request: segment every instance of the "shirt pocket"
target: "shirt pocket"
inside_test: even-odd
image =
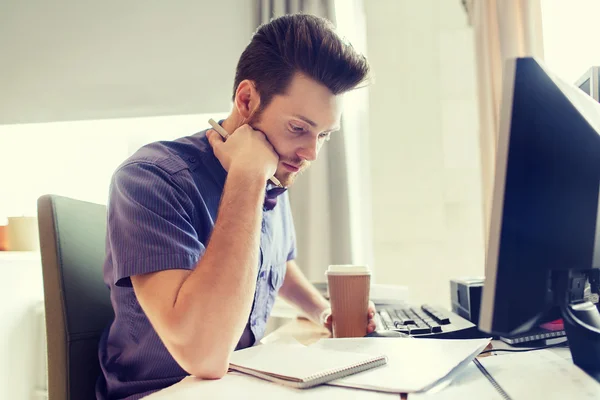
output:
[[[269,283],[269,293],[267,301],[267,315],[269,315],[274,303],[279,290],[283,284],[285,278],[286,270],[286,264],[285,260],[280,262],[276,262],[271,266],[268,279]]]
[[[283,284],[285,276],[286,270],[286,263],[287,262],[283,261],[279,262],[273,264],[270,271],[270,276],[269,278],[271,287],[274,291],[278,291]]]

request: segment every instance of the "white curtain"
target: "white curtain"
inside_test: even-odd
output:
[[[353,93],[345,96],[341,132],[336,132],[330,141],[324,145],[317,160],[310,169],[301,176],[290,190],[290,200],[296,228],[298,252],[297,262],[311,281],[320,282],[325,280],[324,273],[329,264],[354,263],[372,264],[372,248],[370,230],[370,198],[368,194],[368,161],[366,157],[368,151],[366,146],[368,122],[366,118],[368,102],[365,90],[358,90]],[[337,2],[333,0],[259,0],[258,14],[260,23],[268,22],[272,18],[287,14],[300,12],[324,17],[336,23]],[[355,25],[362,15],[361,0],[342,2],[346,24],[352,20]],[[364,35],[364,16],[359,26]],[[356,31],[357,26],[351,26]]]
[[[506,59],[531,56],[543,60],[543,44],[540,0],[462,0],[475,33],[480,125],[480,146],[481,150],[484,229],[487,250],[487,246],[494,179],[495,158],[498,141],[503,69]]]

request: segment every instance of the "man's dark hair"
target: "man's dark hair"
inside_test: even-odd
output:
[[[267,106],[275,95],[284,93],[295,73],[300,72],[325,86],[335,95],[349,91],[366,80],[369,72],[369,65],[364,56],[355,51],[351,45],[343,41],[334,30],[333,24],[329,20],[306,14],[294,14],[280,17],[260,26],[253,36],[251,41],[242,54],[237,65],[233,93],[233,100],[239,83],[246,79],[254,81],[261,100],[261,109]]]

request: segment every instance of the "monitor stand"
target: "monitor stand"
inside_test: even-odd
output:
[[[596,305],[588,301],[585,301],[561,307],[565,330],[569,346],[574,363],[595,379],[600,383],[600,313]]]
[[[579,367],[599,382],[600,382],[600,312],[595,304],[586,300],[577,300],[573,301],[571,295],[572,289],[577,285],[573,283],[581,279],[581,273],[563,271],[567,274],[561,274],[560,278],[558,282],[560,307],[568,343],[574,364]]]

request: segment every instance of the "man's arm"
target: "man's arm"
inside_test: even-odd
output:
[[[315,323],[320,324],[325,323],[321,319],[323,313],[330,308],[329,303],[309,281],[300,269],[294,259],[287,262],[287,269],[285,279],[279,293],[285,299],[297,306]]]
[[[273,174],[277,165],[277,157],[261,132],[254,131],[246,125],[245,132],[235,133],[224,143],[216,133],[208,137],[217,157],[229,172],[227,178],[215,226],[205,252],[193,271],[176,269],[131,276],[131,281],[139,302],[157,333],[173,357],[185,371],[195,376],[208,379],[220,378],[227,372],[229,359],[243,331],[250,313],[255,287],[259,254],[260,234],[266,179]]]

